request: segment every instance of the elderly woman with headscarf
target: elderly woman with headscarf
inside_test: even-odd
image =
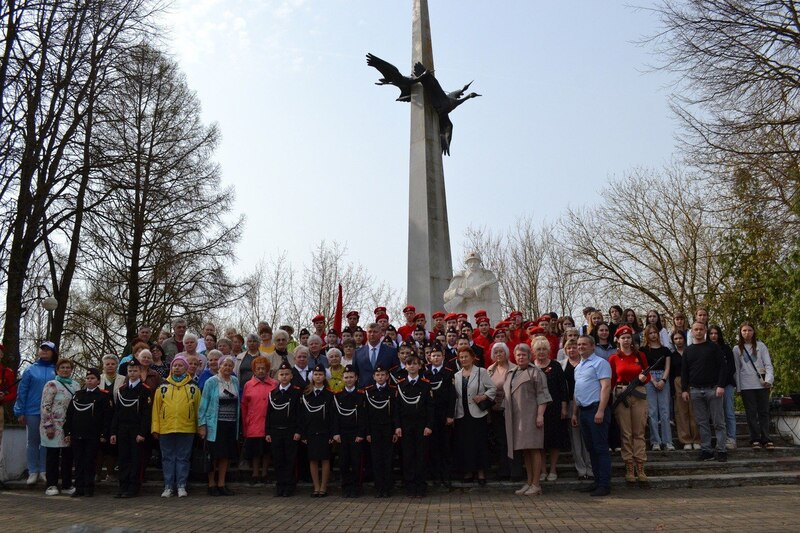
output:
[[[66,494],[72,495],[76,492],[72,484],[72,471],[73,457],[68,435],[64,432],[64,425],[66,421],[67,411],[75,393],[80,389],[79,383],[71,378],[74,368],[74,363],[67,359],[60,359],[55,363],[56,375],[54,379],[46,383],[42,392],[40,410],[41,414],[40,427],[40,434],[41,444],[46,450],[46,468],[47,488],[44,494],[51,496],[59,494],[58,481],[60,472],[62,484],[61,490]]]
[[[198,420],[198,433],[207,441],[213,465],[208,474],[208,493],[212,496],[229,496],[234,494],[225,484],[225,478],[230,461],[238,459],[237,441],[239,416],[239,381],[233,373],[235,359],[231,356],[226,356],[219,360],[219,369],[217,374],[208,378],[204,385]]]
[[[179,497],[189,496],[186,489],[187,484],[194,436],[197,431],[199,409],[201,400],[201,389],[188,375],[189,363],[184,355],[176,355],[171,364],[171,371],[166,381],[159,386],[154,397],[152,428],[153,437],[159,440],[162,457],[162,467],[165,483],[165,488],[161,497],[171,497],[175,488]]]

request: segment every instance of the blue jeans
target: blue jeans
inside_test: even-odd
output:
[[[601,488],[610,488],[611,470],[611,459],[609,449],[608,438],[611,415],[610,407],[606,407],[602,424],[595,424],[594,417],[597,411],[597,405],[595,404],[587,408],[579,408],[579,423],[582,435],[586,448],[589,452],[592,469],[596,485]]]
[[[650,434],[650,440],[652,445],[663,445],[672,444],[672,437],[670,423],[670,394],[669,383],[665,383],[664,388],[659,391],[652,382],[659,380],[663,375],[663,371],[651,371],[652,380],[646,384],[646,388],[648,408],[648,414]]]
[[[723,404],[725,420],[727,438],[730,439],[736,440],[736,421],[734,401],[735,393],[735,385],[727,385],[725,388],[724,400]]]
[[[46,449],[40,445],[40,415],[25,415],[25,422],[27,430],[27,439],[26,456],[28,472],[29,474],[46,472]]]
[[[188,480],[194,435],[193,433],[171,433],[159,435],[159,440],[162,457],[162,466],[165,488],[186,488]]]

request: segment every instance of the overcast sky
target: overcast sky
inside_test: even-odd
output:
[[[300,267],[320,240],[346,242],[349,260],[364,264],[376,277],[405,292],[408,201],[409,105],[395,102],[398,89],[373,85],[380,74],[364,63],[367,51],[411,72],[411,0],[177,0],[163,22],[170,31],[166,42],[202,102],[204,121],[219,123],[223,138],[217,154],[225,183],[236,187],[235,211],[246,214],[246,231],[237,249],[238,273],[249,271],[260,258],[286,251],[290,260]],[[523,216],[554,222],[566,208],[598,201],[597,192],[607,180],[638,166],[661,167],[673,158],[676,123],[668,110],[669,77],[647,69],[656,59],[638,41],[656,31],[657,21],[651,11],[627,7],[615,1],[541,1],[429,0],[436,76],[448,92],[474,79],[471,89],[484,95],[461,106],[452,116],[454,131],[450,157],[444,163],[454,266],[462,263],[464,231],[470,225],[503,230]]]

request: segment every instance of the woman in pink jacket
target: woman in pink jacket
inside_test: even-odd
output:
[[[253,377],[244,384],[241,402],[241,416],[243,433],[245,440],[244,447],[245,457],[250,463],[252,475],[249,485],[254,486],[266,483],[267,471],[270,461],[269,444],[265,441],[266,431],[266,419],[270,392],[277,387],[277,381],[269,377],[270,363],[267,357],[259,356],[252,359],[251,366]]]

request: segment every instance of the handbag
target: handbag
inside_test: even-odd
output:
[[[766,388],[768,385],[766,381],[765,382],[766,373],[759,370],[755,365],[753,357],[750,354],[746,347],[743,347],[748,360],[756,373],[759,377],[761,385]]]
[[[487,398],[482,401],[477,403],[477,405],[481,411],[486,411],[492,408],[494,401],[488,398]],[[481,377],[481,371],[485,371],[482,367],[478,367],[478,372],[479,384]],[[479,391],[479,395],[486,391],[484,386],[484,392]]]

